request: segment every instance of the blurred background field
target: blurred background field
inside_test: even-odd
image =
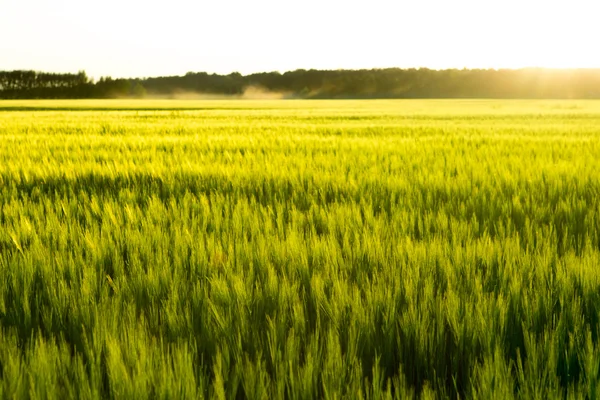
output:
[[[532,100],[464,99],[426,99],[420,100],[398,99],[384,100],[380,99],[360,100],[351,99],[345,100],[269,100],[253,99],[239,100],[217,99],[180,100],[174,99],[80,99],[78,100],[0,100],[0,110],[43,110],[47,109],[66,110],[106,109],[111,110],[156,110],[183,109],[188,110],[221,109],[268,109],[308,111],[324,110],[332,115],[337,110],[352,109],[356,111],[373,112],[379,114],[408,115],[420,114],[431,115],[440,115],[506,114],[575,113],[597,113],[600,109],[600,101],[594,100]]]

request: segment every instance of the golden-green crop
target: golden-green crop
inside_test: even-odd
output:
[[[600,380],[600,101],[402,101],[0,101],[0,398],[406,398],[412,396],[446,398],[597,398]]]

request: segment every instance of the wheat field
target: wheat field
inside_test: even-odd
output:
[[[0,109],[0,398],[80,398],[353,399],[422,398],[426,399],[597,398],[600,392],[600,101],[392,100],[388,101],[2,101]]]

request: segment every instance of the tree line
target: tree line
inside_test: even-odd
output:
[[[182,76],[171,76],[131,79],[104,77],[95,82],[83,71],[73,74],[61,74],[32,71],[0,71],[0,99],[105,98],[160,96],[167,97],[185,93],[232,96],[242,96],[249,88],[281,94],[284,98],[503,98],[568,98],[589,99],[600,98],[600,69],[574,69],[566,70],[534,68],[515,70],[471,69],[449,69],[445,70],[389,68],[385,69],[341,70],[308,70],[300,69],[283,73],[275,72],[256,73],[247,75],[235,73],[224,75],[201,72],[190,72]]]

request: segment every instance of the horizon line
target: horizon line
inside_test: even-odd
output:
[[[474,68],[466,67],[450,67],[440,68],[422,66],[418,67],[384,67],[362,68],[301,68],[291,69],[283,71],[279,70],[268,70],[242,73],[238,70],[234,70],[230,72],[218,72],[203,70],[192,70],[177,74],[167,74],[126,76],[104,75],[92,76],[88,75],[86,69],[80,69],[75,72],[70,72],[51,70],[29,69],[25,68],[13,69],[0,69],[0,72],[8,72],[23,71],[40,73],[61,74],[77,74],[83,72],[90,78],[95,80],[103,78],[122,79],[146,79],[168,77],[178,77],[190,74],[199,74],[204,73],[210,75],[216,75],[225,76],[238,74],[244,77],[260,74],[269,74],[273,73],[282,75],[299,71],[314,71],[325,72],[348,71],[371,71],[394,70],[402,70],[406,71],[413,70],[448,71],[521,71],[529,70],[559,72],[578,71],[600,71],[600,66],[596,67],[553,67],[533,66],[512,68],[510,67],[478,67]]]

